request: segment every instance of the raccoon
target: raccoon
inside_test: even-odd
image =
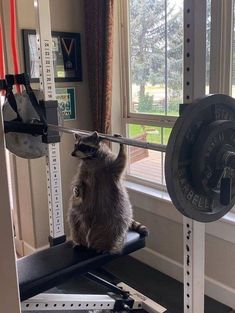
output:
[[[128,195],[122,181],[122,177],[126,163],[126,156],[123,145],[121,143],[118,155],[114,155],[105,143],[100,140],[97,131],[91,135],[75,136],[76,141],[72,156],[79,158],[78,170],[72,183],[72,194],[68,214],[68,220],[71,232],[72,238],[75,244],[89,247],[94,249],[98,252],[104,252],[117,253],[121,252],[124,244],[128,228],[132,225],[132,209]]]

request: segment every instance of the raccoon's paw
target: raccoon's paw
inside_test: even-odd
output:
[[[75,186],[73,189],[73,194],[76,199],[80,198],[81,196],[81,188],[79,186]]]
[[[77,242],[76,243],[73,239],[73,248],[75,248],[81,246],[81,244]]]
[[[112,254],[121,254],[124,247],[126,237],[126,233],[122,233],[124,234],[117,239],[115,243],[113,243],[112,247],[109,249],[109,253]]]
[[[116,254],[121,254],[123,249],[123,247],[114,247],[108,251],[111,255]]]
[[[124,137],[120,134],[116,133],[112,136],[119,138]]]

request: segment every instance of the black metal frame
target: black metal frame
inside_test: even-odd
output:
[[[52,38],[57,37],[61,39],[66,38],[74,39],[75,44],[74,45],[73,49],[75,49],[74,55],[75,53],[76,59],[74,56],[75,65],[74,63],[75,69],[74,68],[75,74],[71,77],[61,77],[55,76],[55,82],[73,82],[78,81],[78,82],[82,81],[82,65],[81,50],[81,46],[80,33],[62,32],[54,32],[53,30],[52,34]],[[22,32],[23,38],[24,56],[25,70],[29,75],[31,83],[32,82],[39,82],[39,78],[33,78],[30,76],[31,70],[30,61],[29,40],[29,35],[35,35],[36,37],[36,31],[31,29],[23,29]],[[66,74],[66,69],[65,72]]]

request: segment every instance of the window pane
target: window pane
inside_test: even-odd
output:
[[[164,115],[178,115],[178,106],[182,101],[183,58],[183,0],[130,0],[130,41],[131,89],[131,93],[130,112]]]
[[[165,153],[145,149],[136,147],[129,147],[129,170],[128,174],[137,177],[156,183],[161,184],[165,184],[164,169],[164,163]],[[128,133],[130,138],[153,143],[163,144],[167,144],[171,130],[170,128],[165,128],[152,126],[129,124],[128,127]]]

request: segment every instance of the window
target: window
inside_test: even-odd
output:
[[[123,82],[123,89],[126,90],[123,101],[125,105],[124,110],[124,124],[127,137],[149,142],[167,145],[168,139],[175,121],[178,116],[179,104],[183,102],[183,44],[184,40],[183,17],[183,0],[130,0],[128,1],[123,1],[122,24],[128,36],[122,43],[126,53],[123,54],[122,64],[128,65],[122,70]],[[129,147],[128,151],[129,159],[128,174],[130,179],[145,181],[156,184],[160,187],[165,185],[164,168],[165,153],[156,151],[147,150],[139,148]],[[209,93],[210,52],[211,0],[208,0],[207,19],[206,82],[205,91]],[[125,71],[128,67],[128,73]]]
[[[166,145],[174,122],[178,115],[179,103],[182,103],[183,99],[182,87],[183,83],[183,0],[128,0],[128,13],[127,20],[123,23],[129,27],[129,47],[126,47],[129,53],[129,73],[127,81],[129,88],[127,95],[127,107],[123,109],[126,112],[125,117],[126,135],[131,138]],[[147,181],[161,185],[165,185],[164,170],[164,165],[165,153],[137,148],[133,147],[129,147],[129,161],[128,174],[132,177],[143,179]]]

